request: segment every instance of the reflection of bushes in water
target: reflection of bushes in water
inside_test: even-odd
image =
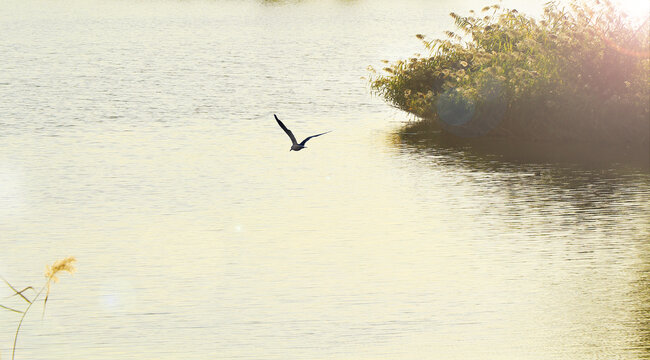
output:
[[[578,211],[597,211],[601,214],[616,212],[622,214],[644,214],[650,211],[650,205],[645,201],[650,190],[650,162],[638,159],[630,164],[630,156],[626,156],[627,163],[611,166],[616,159],[621,159],[621,154],[605,155],[584,144],[566,144],[536,143],[531,146],[523,146],[522,142],[515,142],[491,138],[464,138],[445,135],[436,131],[425,122],[413,122],[403,128],[390,139],[395,148],[400,149],[399,153],[416,160],[418,164],[427,164],[439,170],[465,174],[478,183],[486,183],[488,187],[501,189],[507,193],[511,191],[514,200],[528,199],[532,201],[543,199],[553,199],[568,203]],[[570,157],[566,156],[568,146],[572,151]],[[648,232],[641,227],[641,236]]]
[[[383,75],[374,75],[371,84],[374,91],[399,108],[431,121],[444,130],[459,136],[481,136],[489,132],[494,136],[524,139],[565,140],[574,139],[616,143],[630,142],[647,146],[650,135],[650,73],[648,21],[639,26],[631,23],[608,2],[597,2],[590,5],[572,4],[568,11],[553,3],[547,4],[542,18],[537,20],[512,10],[502,9],[497,5],[485,7],[480,14],[472,12],[467,18],[451,13],[459,30],[465,34],[466,42],[457,34],[447,31],[448,40],[426,40],[423,35],[417,35],[431,53],[428,57],[416,56],[407,61],[399,61],[385,68]]]
[[[466,132],[459,135],[455,134],[463,128],[451,128],[450,132],[444,132],[438,122],[423,120],[425,121],[409,122],[396,133],[395,141],[405,145],[415,151],[435,151],[435,154],[449,156],[454,162],[471,163],[480,168],[486,165],[491,166],[496,162],[504,164],[515,164],[519,163],[534,164],[580,164],[601,169],[610,167],[614,164],[618,164],[617,168],[631,167],[633,169],[645,171],[650,170],[650,153],[636,147],[618,146],[613,147],[603,146],[595,147],[589,143],[579,142],[530,141],[518,138],[468,137]],[[486,122],[497,117],[485,116]]]

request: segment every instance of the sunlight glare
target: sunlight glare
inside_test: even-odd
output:
[[[621,9],[624,13],[633,18],[638,19],[642,21],[649,17],[650,17],[650,1],[646,0],[618,0],[613,3]]]

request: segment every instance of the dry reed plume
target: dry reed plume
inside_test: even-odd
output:
[[[1,305],[0,306],[2,308],[14,312],[22,314],[15,333],[14,341],[12,351],[12,360],[15,358],[15,353],[18,336],[20,330],[23,322],[28,312],[44,291],[46,292],[45,298],[43,302],[43,316],[44,316],[46,304],[50,293],[52,283],[58,282],[57,274],[61,272],[67,272],[71,274],[77,271],[73,263],[77,261],[73,256],[60,260],[56,261],[51,265],[46,266],[45,276],[47,280],[40,290],[36,294],[33,298],[29,299],[25,294],[28,290],[35,291],[33,287],[29,286],[19,290],[10,284],[7,280],[2,277],[0,277],[11,289],[14,293],[14,296],[18,296],[27,302],[27,307],[23,311]]]

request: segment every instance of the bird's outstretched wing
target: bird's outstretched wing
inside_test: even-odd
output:
[[[285,132],[290,138],[293,144],[296,145],[297,143],[296,139],[292,132],[281,122],[275,114],[274,115],[274,116],[276,120],[279,125]]]
[[[332,131],[328,131],[326,132],[310,136],[304,139],[304,140],[299,144],[304,146],[306,142],[312,138],[320,136],[328,133]]]

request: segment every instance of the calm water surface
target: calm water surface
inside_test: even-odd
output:
[[[637,359],[650,357],[650,174],[626,167],[587,169],[554,165],[513,163],[474,156],[463,151],[434,149],[401,139],[395,132],[407,117],[368,93],[366,67],[421,51],[416,33],[438,36],[452,25],[447,12],[480,7],[485,3],[338,1],[276,4],[250,1],[1,1],[0,9],[0,273],[18,287],[42,285],[44,265],[67,255],[77,256],[79,272],[54,285],[44,320],[38,307],[27,317],[19,339],[17,359]],[[0,358],[9,359],[18,315],[0,310]],[[289,152],[290,142],[272,118],[276,112],[299,138],[330,129],[334,132],[313,140],[299,153]],[[23,306],[6,287],[0,286],[0,305]],[[518,3],[518,9],[535,11],[542,5]]]

